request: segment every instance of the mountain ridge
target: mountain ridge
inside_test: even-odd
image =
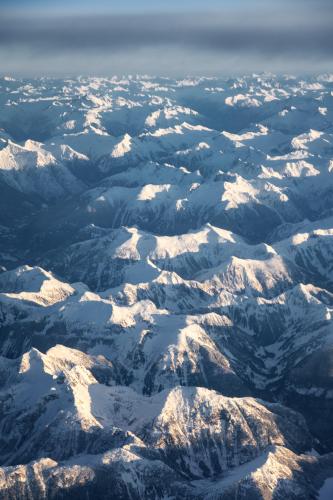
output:
[[[0,316],[0,500],[52,498],[123,499],[249,499],[314,499],[333,476],[333,329],[333,221],[332,217],[333,91],[331,77],[309,76],[304,79],[270,75],[253,75],[230,79],[217,78],[177,79],[138,76],[129,78],[32,79],[27,80],[0,78]]]

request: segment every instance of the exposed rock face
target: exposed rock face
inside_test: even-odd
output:
[[[79,499],[163,499],[258,500],[313,499],[333,475],[333,348],[332,325],[333,303],[333,117],[332,78],[322,77],[301,80],[267,75],[227,80],[198,79],[192,82],[135,78],[127,80],[88,78],[58,81],[33,80],[28,84],[19,80],[0,79],[0,101],[4,103],[0,121],[0,500]]]

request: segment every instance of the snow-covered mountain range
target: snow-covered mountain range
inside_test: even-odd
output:
[[[168,78],[136,77],[18,80],[5,76],[0,82],[0,499],[204,499],[313,499],[332,484],[333,470],[333,76],[328,75],[300,78],[290,76],[254,75],[233,79],[204,78],[173,80]]]

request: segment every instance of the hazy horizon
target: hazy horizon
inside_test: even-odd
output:
[[[244,0],[219,2],[212,0],[204,3],[198,0],[159,2],[143,1],[139,3],[128,0],[119,5],[111,1],[78,1],[43,2],[36,0],[10,2],[3,0],[0,9],[0,41],[1,73],[16,76],[60,76],[129,74],[133,73],[178,76],[201,74],[216,76],[254,72],[295,73],[324,72],[333,70],[332,6],[328,1],[298,0],[292,3],[255,0]]]

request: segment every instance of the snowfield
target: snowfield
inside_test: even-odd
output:
[[[333,498],[333,75],[302,78],[264,74],[225,79],[203,77],[179,81],[168,78],[136,77],[19,80],[0,77],[0,500],[79,499],[97,500],[178,499],[224,500],[237,499],[305,500]]]

